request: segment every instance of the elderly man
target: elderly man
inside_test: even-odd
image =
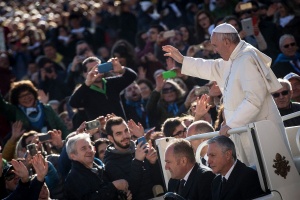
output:
[[[175,192],[181,196],[186,199],[199,199],[203,200],[207,199],[211,199],[211,184],[215,176],[210,170],[202,168],[196,163],[195,158],[191,144],[187,141],[183,139],[175,139],[173,143],[167,147],[165,154],[165,169],[170,171],[171,175],[171,179],[169,180],[168,187],[168,192]]]
[[[235,148],[234,143],[228,138],[224,136],[216,136],[208,141],[208,162],[214,174],[218,174],[213,181],[212,186],[212,200],[239,200],[252,199],[259,196],[263,194],[263,192],[260,186],[259,179],[256,171],[238,160],[237,160]]]
[[[166,51],[165,56],[169,56],[173,58],[179,63],[183,63],[181,73],[188,75],[216,81],[218,84],[223,94],[224,106],[224,111],[226,120],[226,124],[221,127],[220,132],[221,135],[227,135],[227,131],[232,128],[240,127],[250,123],[262,120],[270,120],[276,126],[282,130],[282,137],[287,144],[283,123],[277,108],[272,98],[271,94],[281,88],[280,84],[270,68],[271,58],[262,53],[252,46],[244,41],[240,39],[239,35],[235,28],[229,24],[225,23],[219,25],[212,31],[211,40],[211,45],[213,46],[215,53],[219,53],[222,59],[211,60],[207,60],[200,58],[185,57],[175,48],[169,45],[163,46],[163,50]],[[232,136],[235,143],[239,143],[239,135]],[[245,156],[242,160],[246,160]]]
[[[298,47],[296,41],[293,35],[286,34],[282,36],[281,37],[279,41],[279,46],[282,53],[279,54],[274,62],[272,66],[272,71],[273,69],[274,73],[278,78],[282,78],[287,74],[291,72],[295,73],[299,75],[300,73],[300,54],[298,51],[297,53]]]
[[[83,133],[74,136],[69,139],[66,144],[66,149],[69,157],[72,161],[72,167],[66,179],[64,187],[64,194],[66,199],[80,200],[81,199],[117,199],[118,193],[122,193],[126,199],[131,199],[131,194],[128,190],[128,184],[126,180],[122,179],[114,181],[109,183],[105,172],[102,167],[94,163],[94,159],[95,151],[93,146],[92,146],[89,134]]]
[[[288,74],[283,78],[287,80],[291,83],[293,93],[291,99],[292,101],[296,102],[300,102],[300,76],[296,74],[291,72],[291,73]]]
[[[278,79],[282,86],[283,87],[274,93],[272,95],[276,104],[281,115],[282,116],[293,113],[299,111],[300,111],[300,103],[292,102],[291,103],[291,98],[293,94],[293,91],[290,82],[287,80],[282,79]],[[296,117],[285,121],[284,122],[285,127],[293,126],[297,126],[300,125],[300,117]]]

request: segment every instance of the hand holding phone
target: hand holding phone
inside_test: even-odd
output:
[[[99,120],[98,119],[94,119],[96,120],[89,121],[85,123],[85,129],[87,130],[91,130],[97,128],[101,128],[101,125]]]
[[[112,69],[113,71],[113,66],[111,62],[105,62],[107,63],[99,64],[98,67],[98,72],[101,73],[106,73],[111,71]]]
[[[51,140],[51,134],[45,133],[39,133],[38,136],[40,142],[44,142],[48,140]]]
[[[178,75],[177,74],[174,70],[170,70],[168,71],[162,72],[162,77],[165,79],[174,78]]]
[[[28,144],[26,147],[32,157],[36,155],[38,151],[37,150],[37,145],[34,143],[30,143],[32,144]]]
[[[175,31],[173,30],[169,30],[171,31],[165,31],[163,34],[163,36],[165,39],[170,38],[175,36]]]
[[[137,144],[140,144],[141,142],[141,146],[142,146],[147,143],[145,136],[143,136],[137,139]],[[148,150],[146,150],[145,153],[148,153]],[[146,147],[145,145],[144,150]]]

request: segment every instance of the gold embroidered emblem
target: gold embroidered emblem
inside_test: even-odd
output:
[[[286,160],[285,156],[282,156],[278,153],[277,153],[274,160],[272,161],[274,161],[273,168],[277,169],[274,171],[276,174],[281,176],[284,177],[285,180],[288,173],[289,171],[290,173],[290,167],[289,162],[290,161]]]

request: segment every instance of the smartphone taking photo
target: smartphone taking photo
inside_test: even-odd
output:
[[[106,73],[111,71],[112,69],[113,71],[113,66],[111,62],[105,62],[107,63],[99,64],[98,67],[98,73]]]
[[[32,144],[28,144],[26,147],[32,157],[36,155],[38,151],[37,150],[37,145],[34,143],[30,143]]]
[[[85,123],[85,129],[87,130],[91,130],[96,128],[100,128],[100,124],[101,125],[99,120],[98,119],[94,119],[96,120],[89,121]]]
[[[177,75],[177,73],[175,71],[171,70],[163,72],[162,71],[162,75],[163,79],[175,78]]]
[[[45,133],[39,133],[38,136],[40,142],[44,142],[48,140],[51,140],[51,134]]]

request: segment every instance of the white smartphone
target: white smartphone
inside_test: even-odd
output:
[[[247,18],[242,20],[241,19],[242,28],[246,33],[247,36],[254,35],[254,31],[253,26],[252,18]]]

